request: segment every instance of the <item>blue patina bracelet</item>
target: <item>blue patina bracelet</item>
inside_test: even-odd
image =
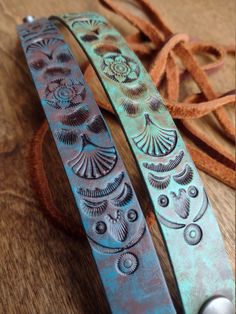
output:
[[[18,26],[18,32],[27,61],[30,70],[59,153],[75,200],[80,213],[83,226],[90,244],[95,261],[112,313],[148,313],[172,314],[176,313],[171,300],[146,222],[126,170],[114,144],[110,133],[89,88],[84,80],[80,69],[64,39],[53,22],[46,19],[34,20],[28,17],[23,25]]]

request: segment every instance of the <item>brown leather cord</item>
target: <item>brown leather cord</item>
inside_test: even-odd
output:
[[[226,48],[218,47],[217,45],[213,46],[212,45],[207,43],[203,43],[189,42],[188,44],[188,48],[190,49],[193,54],[207,54],[215,57],[215,61],[212,62],[208,64],[206,64],[200,67],[207,73],[210,74],[216,70],[220,69],[218,68],[224,65],[224,59],[227,51]]]
[[[192,76],[195,81],[206,97],[209,100],[217,98],[216,94],[212,88],[205,73],[194,59],[186,44],[181,44],[176,47],[176,53],[180,56],[181,60],[186,67],[186,68]],[[235,140],[235,131],[234,127],[232,123],[228,117],[226,112],[224,108],[220,108],[216,110],[215,109],[214,113],[218,121],[225,132],[226,136],[234,142]],[[154,16],[156,21],[160,22],[162,29],[166,36],[170,36],[170,30],[166,26],[162,20],[159,14],[155,8],[151,6],[150,2],[146,0],[137,0],[148,12],[153,11]]]
[[[206,135],[192,121],[213,112],[226,137],[231,140],[235,140],[234,127],[228,116],[224,106],[229,105],[235,105],[235,93],[228,92],[223,95],[217,95],[210,84],[207,75],[216,72],[224,63],[224,59],[227,54],[235,54],[235,46],[229,46],[225,47],[193,40],[187,34],[174,34],[162,18],[159,13],[148,0],[135,0],[149,18],[151,22],[135,15],[122,7],[116,0],[98,0],[104,5],[127,20],[139,30],[135,33],[126,37],[127,43],[136,53],[141,58],[152,60],[149,66],[149,72],[155,85],[159,88],[165,85],[165,103],[173,118],[178,120],[181,128],[187,136],[196,146],[187,143],[188,149],[197,167],[208,174],[231,187],[235,188],[235,157]],[[49,126],[44,122],[34,137],[30,149],[30,169],[34,188],[37,192],[42,205],[41,210],[59,227],[70,235],[78,237],[83,235],[82,228],[69,219],[55,206],[50,190],[43,163],[43,143]],[[88,79],[98,105],[114,114],[114,112],[106,97],[99,81],[94,75],[94,71],[89,64],[84,72],[85,80]],[[194,80],[200,89],[200,93],[191,95],[180,101],[179,96],[182,82],[190,77]],[[195,57],[205,55],[211,56],[211,61],[203,65],[198,64]],[[148,224],[152,226],[155,221],[153,213],[148,211],[146,217]],[[180,68],[177,58],[185,68]]]
[[[193,159],[194,160],[198,159],[198,166],[197,164],[198,169],[202,170],[202,171],[206,172],[206,169],[208,169],[208,174],[212,176],[228,185],[228,186],[235,187],[235,171],[226,167],[221,163],[210,157],[205,153],[199,149],[194,147],[191,145],[187,144],[187,147]],[[211,167],[209,169],[209,165],[210,163]]]
[[[173,53],[169,54],[174,48],[174,47],[182,42],[186,42],[190,39],[187,35],[183,34],[176,34],[171,37],[168,40],[161,50],[157,55],[151,65],[149,72],[152,79],[154,83],[158,86],[160,83],[162,77],[165,73],[165,71],[167,63],[168,58],[173,60],[173,64],[175,64],[174,59]]]

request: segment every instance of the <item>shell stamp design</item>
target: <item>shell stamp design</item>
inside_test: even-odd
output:
[[[128,226],[123,213],[121,210],[117,210],[116,213],[116,217],[113,217],[109,214],[106,215],[105,218],[107,222],[108,230],[113,239],[117,240],[115,241],[123,242],[126,240],[128,233]]]
[[[171,159],[166,163],[156,163],[158,164],[150,163],[143,163],[143,166],[147,169],[152,170],[150,171],[161,172],[166,172],[170,171],[174,169],[179,165],[183,158],[184,154],[183,150],[182,152],[181,150],[180,153],[176,155],[173,159]]]
[[[85,134],[82,134],[82,149],[80,153],[76,155],[73,159],[68,162],[68,165],[73,169],[74,173],[80,177],[87,179],[97,179],[106,175],[113,169],[116,163],[117,159],[117,154],[114,146],[110,147],[102,147],[95,144],[91,142]]]
[[[152,156],[157,157],[165,156],[171,153],[174,149],[176,145],[177,141],[177,136],[176,131],[162,128],[155,124],[150,118],[149,114],[145,114],[145,120],[146,122],[144,130],[138,135],[132,138],[136,146],[140,150],[145,154]]]
[[[149,97],[148,96],[147,102],[151,111],[156,112],[158,112],[163,105],[162,101],[161,101],[160,97],[157,96],[157,95],[153,95]]]
[[[82,40],[86,42],[91,42],[96,40],[100,37],[98,36],[99,34],[99,30],[97,29],[98,30],[91,31],[91,33],[86,34],[82,36],[81,37]]]
[[[186,192],[184,189],[180,189],[177,194],[174,192],[169,193],[172,195],[173,201],[175,207],[175,211],[181,218],[186,219],[188,218],[190,209],[190,201],[188,197],[186,196]]]
[[[174,174],[173,178],[178,184],[185,185],[189,184],[192,181],[193,177],[193,169],[187,164],[186,164],[183,170],[175,175]]]
[[[62,124],[70,126],[75,126],[82,125],[87,119],[89,115],[89,109],[87,105],[82,105],[80,106],[75,110],[65,115],[64,114],[60,116],[60,120]]]
[[[128,252],[123,254],[119,257],[117,264],[117,266],[120,272],[125,275],[130,275],[134,273],[137,270],[138,266],[138,260],[136,256],[132,253]]]
[[[167,176],[162,177],[160,176],[156,176],[150,173],[148,175],[148,180],[151,185],[152,186],[156,188],[157,189],[163,190],[164,189],[169,185],[170,181],[170,177],[169,175]]]
[[[81,40],[85,41],[86,42],[92,42],[98,39],[99,39],[100,32],[100,28],[106,26],[107,26],[107,22],[101,19],[101,17],[95,15],[91,15],[91,14],[88,16],[85,14],[81,15],[67,15],[66,18],[67,20],[72,22],[72,28],[76,31],[77,31],[81,30],[86,32],[87,33],[81,36]]]
[[[99,27],[108,25],[107,24],[107,23],[99,17],[95,15],[93,17],[91,14],[89,16],[83,15],[77,15],[69,17],[69,18],[67,17],[68,20],[70,18],[72,21],[73,19],[72,26],[75,29],[85,29],[89,31],[92,31],[98,28]]]
[[[122,182],[124,178],[124,172],[121,172],[114,180],[114,181],[108,183],[105,188],[101,189],[102,188],[88,189],[89,188],[85,189],[81,188],[77,191],[78,193],[79,194],[86,197],[97,198],[98,198],[110,195],[111,194],[119,187]]]
[[[47,67],[47,65],[48,65],[46,61],[42,59],[38,59],[36,60],[32,62],[31,61],[30,68],[33,69],[31,70],[38,71],[42,70]]]
[[[131,186],[127,183],[125,183],[123,188],[120,194],[116,196],[116,197],[112,199],[114,205],[118,207],[122,206],[126,206],[131,200],[133,196],[133,192]]]
[[[78,81],[69,80],[65,79],[57,79],[52,81],[48,84],[48,85],[45,92],[46,96],[46,100],[47,104],[54,108],[59,109],[65,109],[79,105],[80,103],[84,101],[86,94],[85,86],[80,82]]]
[[[96,217],[102,215],[106,210],[108,204],[107,200],[106,200],[95,202],[87,200],[84,200],[82,207],[83,211],[89,216],[92,217]]]
[[[61,142],[67,145],[73,145],[79,142],[79,137],[78,133],[74,130],[71,130],[62,128],[60,129],[55,131],[55,137]]]
[[[117,82],[122,83],[129,83],[134,81],[138,78],[140,73],[140,69],[139,65],[135,61],[128,57],[124,56],[120,54],[112,53],[114,54],[108,54],[103,57],[101,68],[104,74],[109,78]]]
[[[106,131],[107,130],[106,127],[105,123],[101,115],[97,115],[95,116],[90,120],[88,124],[88,128],[91,132],[96,133],[101,133]]]
[[[121,102],[121,104],[124,110],[128,116],[132,117],[136,116],[142,112],[140,108],[140,107],[139,103],[132,101],[134,100],[128,99],[122,99]]]
[[[122,85],[121,90],[128,98],[135,99],[139,99],[147,92],[147,88],[146,84],[145,84],[141,82],[136,82],[135,85],[131,86],[123,86]]]
[[[121,50],[117,47],[110,43],[108,43],[104,42],[104,43],[96,45],[96,47],[94,49],[95,53],[99,55],[100,56],[102,56],[108,53],[121,53]],[[106,35],[106,38],[103,39],[109,41],[110,36],[111,37],[110,35],[108,39]]]
[[[63,42],[61,39],[55,38],[44,38],[44,39],[31,43],[26,49],[27,52],[33,52],[44,51],[44,53],[48,52],[47,54],[49,57],[52,52],[53,48],[56,49],[54,48],[60,45],[64,43]]]

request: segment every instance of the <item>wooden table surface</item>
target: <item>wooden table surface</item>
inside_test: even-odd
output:
[[[83,240],[73,239],[56,228],[41,214],[40,205],[30,184],[27,159],[30,141],[33,134],[45,119],[29,74],[16,32],[16,24],[21,22],[21,18],[29,14],[39,17],[68,11],[73,12],[88,10],[100,11],[109,17],[109,13],[100,7],[97,1],[60,0],[42,1],[30,0],[0,0],[0,151],[0,313],[8,314],[41,313],[109,313],[87,242]],[[153,0],[172,28],[179,32],[185,32],[196,38],[223,44],[231,44],[234,38],[234,0],[212,0],[171,0],[165,1]],[[200,173],[215,209],[216,214],[225,242],[226,249],[231,263],[234,269],[234,232],[235,226],[234,213],[234,190],[201,172]],[[80,223],[74,204],[52,140],[49,133],[44,145],[45,165],[56,204],[62,210],[73,216]],[[104,113],[120,152],[124,160],[144,210],[150,206],[132,157],[128,153],[128,147],[117,121],[111,114]],[[173,278],[158,228],[155,224],[151,231],[176,306],[179,310],[179,303]],[[235,87],[233,61],[229,60],[220,74],[211,80],[217,91],[222,92]],[[118,17],[112,18],[115,24],[124,34],[130,30],[128,24]],[[230,147],[216,127],[212,132],[208,132],[209,136],[216,138],[225,146]],[[206,129],[206,122],[212,123],[212,119],[207,118],[199,122]],[[197,88],[188,83],[184,88],[191,90]]]

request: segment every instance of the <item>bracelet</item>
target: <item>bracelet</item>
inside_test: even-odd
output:
[[[234,295],[234,283],[231,269],[226,254],[221,234],[207,195],[193,162],[176,127],[157,90],[143,66],[133,51],[129,48],[119,32],[103,17],[95,13],[86,13],[78,14],[72,13],[50,18],[58,19],[68,27],[90,60],[119,119],[147,188],[170,258],[185,313],[190,314],[202,313],[206,314],[215,313],[234,313],[233,305]]]
[[[81,71],[64,39],[53,22],[46,19],[35,20],[29,16],[22,25],[18,26],[18,32],[31,74],[63,164],[77,206],[79,210],[83,226],[92,249],[92,252],[112,313],[151,313],[172,314],[176,313],[171,300],[146,222],[124,165],[116,149],[110,133],[89,88],[83,78]]]

